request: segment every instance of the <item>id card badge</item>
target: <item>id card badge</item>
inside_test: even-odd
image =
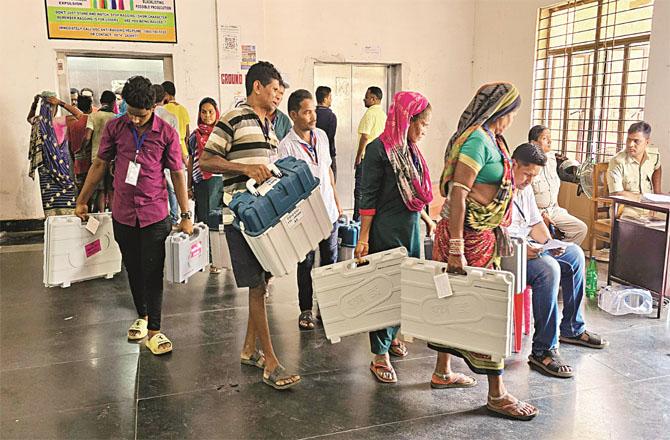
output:
[[[128,167],[125,183],[129,184],[136,187],[141,167],[141,165],[135,162],[129,162]]]

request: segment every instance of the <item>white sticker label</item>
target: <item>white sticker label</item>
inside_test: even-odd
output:
[[[447,273],[443,273],[434,276],[434,282],[437,292],[437,298],[444,298],[453,295],[453,293],[450,284],[449,278]]]
[[[265,196],[280,180],[280,179],[276,177],[272,177],[268,179],[262,184],[257,188],[258,191],[261,196]]]
[[[97,231],[100,224],[100,223],[95,217],[91,216],[89,216],[85,229],[94,235],[95,235]]]
[[[125,181],[128,185],[136,186],[138,179],[141,167],[141,165],[137,163],[133,162],[129,162],[128,166],[127,175]]]
[[[286,219],[287,227],[291,228],[295,228],[298,224],[300,224],[302,220],[304,215],[300,208],[296,207],[292,212],[287,215]]]

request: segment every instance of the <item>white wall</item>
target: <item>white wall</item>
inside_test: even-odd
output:
[[[21,7],[5,8],[0,16],[0,51],[3,55],[2,72],[0,76],[0,115],[0,125],[3,172],[0,176],[0,220],[41,218],[43,214],[39,193],[39,185],[28,177],[29,164],[27,157],[30,129],[25,119],[34,95],[43,90],[57,90],[56,51],[62,50],[115,51],[172,55],[174,63],[174,74],[178,100],[189,109],[194,124],[199,100],[206,95],[218,97],[218,69],[217,65],[215,0],[179,0],[177,7],[178,44],[165,44],[47,40],[44,1],[29,0],[21,2]]]
[[[264,33],[258,32],[260,11],[255,14],[239,14],[239,7],[248,0],[225,0],[223,4],[224,24],[240,25],[242,43],[257,43],[260,59],[270,61],[288,78],[291,88],[287,93],[298,88],[313,89],[313,67],[315,62],[385,63],[402,65],[402,89],[422,92],[431,101],[434,112],[430,130],[422,146],[434,180],[438,179],[442,170],[444,149],[449,137],[455,129],[458,117],[470,97],[474,3],[469,0],[436,1],[376,0],[371,1],[345,0],[334,2],[327,0],[301,0],[263,1]],[[365,46],[379,47],[380,55],[371,55],[365,52]],[[282,105],[285,109],[287,95]]]
[[[526,141],[531,122],[531,106],[533,83],[533,70],[538,8],[557,2],[550,0],[476,0],[475,29],[474,48],[473,91],[485,82],[504,81],[513,83],[521,93],[522,103],[513,124],[505,133],[505,137],[511,149]]]

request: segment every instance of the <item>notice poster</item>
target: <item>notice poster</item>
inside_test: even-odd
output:
[[[256,51],[256,45],[247,45],[243,44],[241,47],[241,70],[249,70],[249,68],[257,62]]]
[[[45,0],[48,35],[49,39],[64,39],[143,42],[176,43],[177,39],[176,27],[175,0]]]

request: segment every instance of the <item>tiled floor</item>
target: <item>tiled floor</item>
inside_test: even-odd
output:
[[[410,344],[410,357],[394,363],[401,382],[393,386],[377,384],[367,370],[370,355],[367,335],[351,336],[332,346],[321,331],[303,332],[298,331],[295,283],[292,278],[279,279],[269,305],[272,337],[283,365],[304,375],[299,388],[277,393],[261,382],[260,370],[240,365],[238,359],[245,329],[247,293],[236,289],[231,274],[197,274],[187,285],[168,285],[165,293],[163,328],[176,345],[173,353],[157,359],[142,346],[125,341],[126,329],[135,316],[124,273],[111,280],[97,280],[76,284],[66,289],[42,287],[42,247],[34,245],[25,247],[3,247],[0,251],[0,438],[151,438],[170,439],[193,438],[305,438],[326,437],[354,439],[424,438],[655,439],[670,437],[670,328],[666,318],[661,321],[640,316],[613,317],[600,311],[592,302],[587,305],[588,326],[611,340],[611,348],[599,352],[565,345],[563,355],[577,370],[576,378],[565,380],[550,378],[529,369],[526,360],[531,340],[524,338],[524,351],[507,360],[505,379],[510,391],[540,407],[541,413],[533,422],[514,422],[491,416],[485,409],[486,377],[478,377],[480,384],[471,390],[431,390],[428,383],[436,356],[420,342]],[[468,371],[462,361],[456,360],[456,370]]]

